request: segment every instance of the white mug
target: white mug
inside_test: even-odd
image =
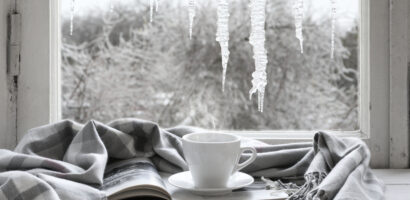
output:
[[[240,147],[240,137],[234,135],[222,133],[193,133],[183,136],[182,140],[184,156],[188,164],[189,169],[192,175],[195,187],[200,188],[226,188],[231,175],[245,167],[251,163],[256,159],[256,150],[252,147]],[[245,151],[251,151],[252,153],[251,157],[247,160],[239,164],[240,155]]]

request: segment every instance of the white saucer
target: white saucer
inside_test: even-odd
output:
[[[226,188],[196,188],[194,185],[192,176],[190,171],[187,171],[179,173],[173,175],[168,178],[169,183],[174,186],[180,188],[184,189],[196,194],[208,196],[213,196],[224,195],[229,193],[233,190],[248,186],[249,185],[253,183],[254,181],[253,177],[247,174],[241,172],[237,172],[231,176],[229,180],[228,185]]]

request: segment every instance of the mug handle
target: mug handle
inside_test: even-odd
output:
[[[241,153],[239,155],[238,162],[239,162],[240,155],[246,151],[251,151],[252,153],[251,157],[245,161],[236,165],[234,169],[232,174],[233,174],[238,171],[242,169],[250,164],[255,160],[257,155],[256,150],[254,147],[241,147]]]

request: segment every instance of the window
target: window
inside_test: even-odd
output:
[[[268,80],[263,113],[258,112],[257,101],[248,99],[254,65],[252,48],[249,43],[250,23],[248,0],[236,0],[230,2],[230,55],[227,73],[225,92],[221,91],[221,62],[220,47],[215,40],[216,26],[216,2],[212,0],[199,0],[191,41],[188,34],[188,12],[184,1],[160,1],[158,12],[154,12],[152,24],[150,18],[149,1],[113,1],[89,0],[76,1],[73,34],[70,34],[71,0],[62,0],[62,92],[63,118],[70,118],[84,122],[90,119],[95,119],[105,122],[121,117],[137,117],[152,120],[166,127],[184,124],[226,130],[311,130],[315,129],[353,131],[359,129],[358,111],[359,61],[359,0],[338,1],[335,43],[335,59],[330,59],[331,29],[331,12],[330,1],[305,0],[304,39],[304,54],[300,53],[299,43],[295,36],[294,19],[292,12],[292,0],[267,1],[266,40],[269,61],[267,66]]]
[[[387,1],[379,1],[361,0],[359,8],[360,18],[360,28],[358,41],[360,45],[359,54],[360,69],[358,91],[359,108],[358,112],[359,130],[350,131],[342,130],[333,132],[343,137],[359,137],[369,144],[372,155],[371,167],[407,167],[408,159],[409,138],[407,123],[408,118],[407,97],[407,43],[403,42],[403,38],[407,38],[407,1],[393,0],[394,4]],[[38,1],[18,1],[19,10],[22,14],[22,39],[21,62],[21,73],[19,77],[19,89],[17,107],[17,139],[21,138],[29,129],[58,120],[61,108],[60,103],[61,91],[59,86],[60,78],[59,55],[61,47],[60,40],[60,15],[60,4],[63,0],[58,1],[50,0],[40,0]],[[311,139],[313,131],[274,130],[256,131],[246,130],[248,131],[235,131],[236,134],[263,140],[273,143],[304,141]],[[234,68],[230,65],[227,76],[228,85],[235,77],[229,74]],[[161,10],[154,16],[154,23],[161,17]],[[216,73],[216,80],[220,80],[220,73]],[[186,34],[186,27],[180,32]],[[265,106],[271,102],[265,100]],[[197,24],[194,30],[199,31]],[[214,51],[220,51],[216,47]]]

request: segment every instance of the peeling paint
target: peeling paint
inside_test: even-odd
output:
[[[12,131],[15,136],[15,144],[17,144],[17,106],[18,82],[18,78],[17,76],[13,76],[8,74],[7,77],[8,96],[9,102],[7,103],[8,111],[8,118],[10,123],[10,127],[13,127]]]

